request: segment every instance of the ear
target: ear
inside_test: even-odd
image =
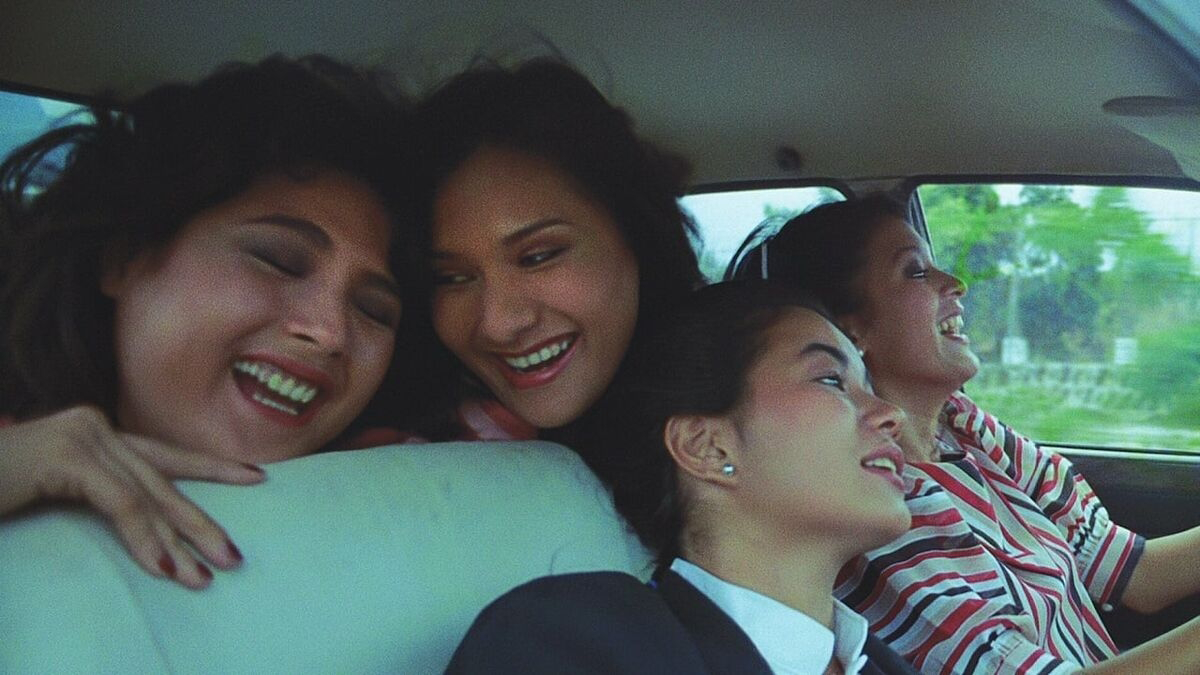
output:
[[[736,454],[732,424],[725,418],[695,415],[680,415],[669,418],[664,428],[664,444],[678,467],[698,480],[719,485],[730,486],[737,482],[736,474],[728,476],[722,471],[726,464],[735,462]]]

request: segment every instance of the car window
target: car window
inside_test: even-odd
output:
[[[795,187],[717,191],[692,194],[680,199],[684,210],[690,214],[697,226],[701,240],[696,244],[701,270],[711,283],[720,280],[727,266],[748,235],[760,225],[769,221],[780,225],[788,219],[817,204],[845,199],[843,193],[830,186]]]
[[[0,119],[5,121],[0,126],[0,158],[6,157],[16,148],[57,125],[81,107],[78,103],[10,91],[0,91]]]
[[[1200,454],[1200,326],[1193,320],[1200,308],[1200,192],[1138,187],[1028,184],[926,184],[917,190],[938,265],[965,280],[970,288],[964,300],[967,335],[982,364],[979,374],[966,384],[966,392],[986,408],[1039,441],[1070,445],[1173,450]]]

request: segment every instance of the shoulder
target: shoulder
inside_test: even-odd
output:
[[[488,606],[475,621],[450,664],[449,673],[542,673],[561,672],[602,673],[678,672],[699,673],[707,671],[694,642],[657,593],[632,575],[617,572],[590,572],[539,578],[515,588]]]
[[[602,599],[614,597],[650,600],[657,600],[658,597],[654,590],[632,575],[623,572],[609,571],[566,574],[542,577],[516,587],[498,600],[538,602],[547,600],[556,602],[566,599],[576,598],[585,599]]]
[[[646,630],[652,627],[673,626],[677,623],[670,609],[657,592],[632,575],[621,572],[586,572],[542,577],[516,587],[489,605],[479,616],[477,623],[496,621],[507,623],[514,617],[562,629],[572,624],[586,623],[593,628],[606,627],[619,630]]]

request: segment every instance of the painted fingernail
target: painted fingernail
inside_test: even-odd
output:
[[[158,568],[169,578],[174,578],[176,574],[176,566],[173,560],[169,555],[164,553],[158,560]]]
[[[264,470],[260,467],[252,464],[246,463],[241,463],[241,466],[253,472],[260,474],[265,474]]]
[[[239,562],[243,560],[243,555],[235,544],[231,541],[227,539],[226,542],[228,551],[233,558]]]
[[[213,573],[208,567],[203,564],[197,562],[197,570],[199,574],[207,580],[211,580],[213,577]]]

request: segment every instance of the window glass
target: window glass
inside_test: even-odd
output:
[[[80,105],[76,103],[12,92],[0,91],[0,137],[0,159],[6,158],[14,149],[63,122],[71,113],[80,109]]]
[[[728,264],[747,236],[761,224],[769,220],[778,220],[780,225],[789,218],[816,204],[845,199],[841,192],[826,186],[781,188],[712,192],[689,195],[681,199],[681,205],[692,217],[697,225],[701,239],[697,251],[702,271],[710,282],[720,280]]]
[[[965,389],[981,405],[1026,434],[1044,442],[1200,452],[1200,193],[1166,189],[1054,185],[922,185],[918,190],[938,265],[965,280],[970,288],[964,300],[966,332],[983,366]]]

